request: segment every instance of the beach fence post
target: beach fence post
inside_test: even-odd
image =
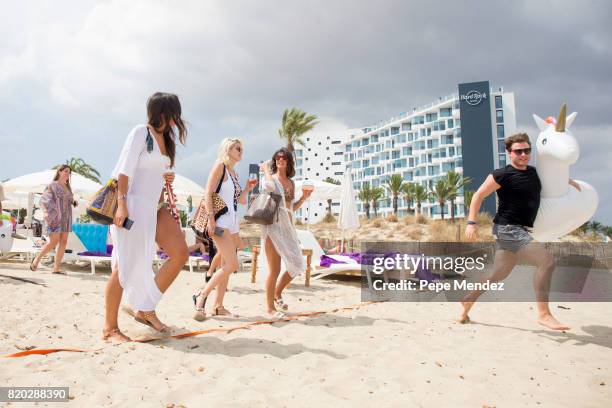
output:
[[[256,283],[257,262],[260,248],[259,245],[253,245],[252,249],[252,253],[253,259],[252,257],[251,274],[251,283]]]
[[[312,259],[313,251],[312,249],[303,249],[302,252],[303,255],[306,255],[306,259],[307,265],[305,275],[305,286],[308,287],[310,286],[311,268],[311,263]]]

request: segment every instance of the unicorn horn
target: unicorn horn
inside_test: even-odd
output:
[[[563,132],[565,131],[566,119],[566,112],[567,110],[566,103],[564,103],[561,108],[561,109],[557,122],[555,130],[558,132]]]

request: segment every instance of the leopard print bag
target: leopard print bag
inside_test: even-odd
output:
[[[206,200],[204,196],[200,202],[200,203],[192,221],[191,226],[195,233],[197,238],[201,240],[210,240],[213,238],[209,236],[207,227],[208,225],[209,215],[206,209],[205,202]],[[223,174],[217,187],[216,191],[212,193],[213,215],[215,220],[228,212],[228,208],[227,205],[219,194],[220,189],[225,175],[225,165],[223,169]]]

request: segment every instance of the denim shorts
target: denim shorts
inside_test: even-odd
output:
[[[533,239],[525,227],[518,225],[504,225],[494,224],[493,227],[492,234],[495,236],[498,250],[507,250],[515,253],[534,240]]]

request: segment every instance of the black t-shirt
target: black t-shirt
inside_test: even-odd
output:
[[[519,170],[511,165],[507,165],[506,167],[494,170],[492,174],[495,182],[501,186],[497,191],[499,202],[497,213],[494,219],[495,224],[506,225],[511,224],[532,227],[535,220],[540,203],[541,184],[535,168],[529,165],[526,170]]]

